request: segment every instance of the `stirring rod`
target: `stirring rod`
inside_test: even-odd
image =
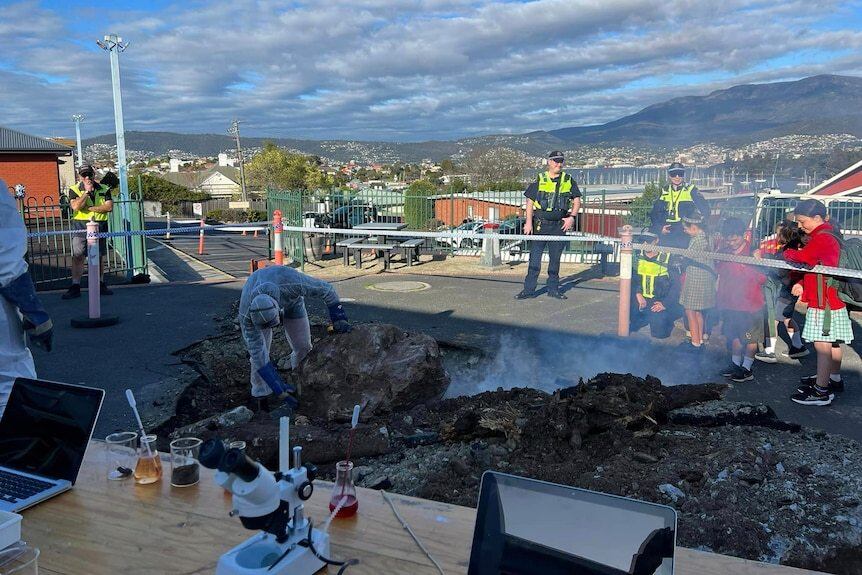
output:
[[[125,393],[129,404],[131,407],[136,419],[141,437],[141,441],[145,446],[149,457],[152,459],[153,455],[148,441],[145,440],[146,434],[137,408],[135,399],[131,389],[127,389]]]

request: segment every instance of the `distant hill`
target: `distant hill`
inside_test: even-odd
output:
[[[742,85],[700,96],[681,97],[647,107],[636,113],[602,125],[574,127],[516,135],[489,135],[458,140],[409,143],[331,140],[321,141],[274,138],[243,138],[243,147],[261,147],[265,141],[274,141],[280,146],[339,161],[416,162],[427,158],[435,160],[463,156],[477,148],[503,146],[535,155],[543,155],[552,148],[571,149],[583,145],[632,145],[656,147],[681,147],[708,142],[724,145],[740,145],[784,135],[801,134],[849,133],[862,138],[862,78],[831,75],[820,75],[792,82]],[[133,132],[126,132],[126,148],[162,155],[172,150],[181,150],[199,156],[211,156],[235,146],[230,136],[214,134],[182,134],[167,132]],[[84,140],[83,145],[116,143],[114,135],[110,134]]]
[[[820,75],[796,81],[765,84],[742,85],[700,96],[681,97],[650,106],[636,113],[603,125],[566,128],[550,131],[550,134],[571,144],[620,143],[638,143],[662,146],[685,146],[697,143],[742,144],[789,134],[849,133],[862,138],[862,78],[830,75]]]

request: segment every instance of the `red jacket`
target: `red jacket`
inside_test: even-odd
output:
[[[766,280],[766,276],[753,266],[739,263],[716,260],[716,269],[718,273],[718,283],[716,295],[717,308],[729,310],[749,312],[756,312],[763,308],[765,302],[762,287]],[[748,255],[751,245],[747,242],[735,253],[744,255]]]
[[[830,233],[833,229],[828,223],[824,223],[809,234],[810,238],[807,244],[799,250],[788,249],[783,253],[786,261],[804,264],[809,266],[820,265],[838,267],[840,255],[840,245],[837,239]],[[825,300],[828,300],[831,309],[845,308],[845,304],[839,299],[836,289],[826,285],[826,276],[813,273],[804,273],[801,283],[804,291],[801,300],[816,309],[825,309]],[[824,302],[818,302],[818,281],[822,283],[824,298]]]

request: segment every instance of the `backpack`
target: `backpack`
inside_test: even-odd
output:
[[[849,306],[862,308],[862,279],[857,278],[835,277],[828,276],[824,281],[818,281],[818,301],[822,307],[824,300],[824,286],[832,287],[836,289],[839,299]],[[832,231],[831,235],[839,242],[840,252],[838,267],[848,269],[862,271],[862,239],[856,238],[845,239],[838,233]],[[825,308],[823,331],[823,336],[829,336],[831,321],[831,309],[827,300],[825,300]]]

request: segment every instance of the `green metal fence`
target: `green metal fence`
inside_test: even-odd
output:
[[[106,261],[108,270],[126,275],[129,280],[133,275],[148,274],[148,261],[146,249],[146,239],[142,236],[108,238],[109,248]],[[140,231],[145,229],[142,201],[135,198],[127,201],[115,200],[113,209],[108,216],[109,231],[113,232],[124,231]],[[129,226],[124,225],[124,210],[128,210]]]
[[[303,226],[304,202],[311,197],[306,191],[284,191],[268,190],[267,195],[267,217],[269,221],[273,220],[274,210],[281,210],[283,226]],[[298,232],[282,233],[281,241],[284,257],[289,259],[293,264],[304,268],[305,253],[303,233]],[[275,238],[275,234],[270,234],[269,257],[271,260]]]

